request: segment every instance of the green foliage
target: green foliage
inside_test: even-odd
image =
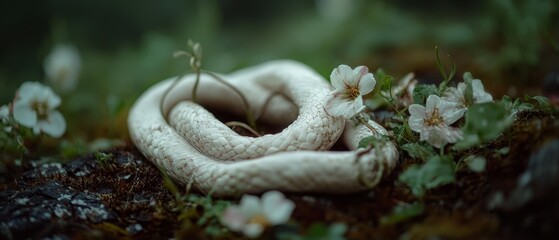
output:
[[[381,225],[391,225],[399,223],[420,215],[424,212],[425,208],[423,204],[418,202],[413,202],[415,203],[408,204],[396,205],[392,210],[391,214],[387,216],[382,217],[380,221]]]
[[[513,101],[509,96],[506,95],[502,97],[501,102],[504,106],[504,108],[509,112],[507,113],[512,114],[516,112],[520,112],[520,111],[533,109],[534,107],[532,104],[523,102],[522,100],[518,98]]]
[[[61,154],[63,158],[67,159],[71,159],[88,152],[89,150],[86,144],[83,140],[79,139],[77,140],[71,141],[65,140],[61,141],[60,146]]]
[[[464,135],[463,139],[455,144],[456,149],[462,149],[481,144],[493,139],[502,133],[505,129],[509,127],[511,123],[509,116],[510,115],[504,104],[497,102],[486,102],[488,103],[474,104],[469,108],[465,116],[466,125],[462,128]]]
[[[394,79],[391,75],[388,75],[381,67],[374,73],[374,77],[376,81],[376,85],[373,91],[365,101],[366,106],[371,109],[376,109],[382,106],[389,104],[393,101],[393,96],[385,94],[383,93],[391,93],[391,90]]]
[[[454,61],[450,55],[448,55],[448,57],[452,65],[451,72],[447,75],[445,68],[440,59],[439,54],[438,46],[435,47],[436,53],[436,63],[441,74],[444,80],[440,84],[438,89],[438,93],[440,94],[444,93],[445,90],[448,84],[452,79],[454,76],[456,72],[456,65]]]
[[[550,100],[546,97],[542,96],[530,96],[527,95],[524,97],[524,101],[533,101],[537,103],[538,108],[543,109],[547,109],[551,108]]]
[[[4,154],[2,154],[0,156],[2,156],[5,154],[19,156],[27,152],[26,148],[23,144],[23,138],[14,130],[16,129],[11,129],[11,131],[5,131],[6,128],[11,127],[11,125],[6,125],[0,122],[0,152]]]
[[[347,230],[347,226],[342,223],[335,223],[327,226],[321,223],[313,223],[309,228],[304,235],[298,235],[291,233],[282,233],[278,234],[278,239],[283,240],[343,240],[345,239],[344,235]]]
[[[94,155],[97,163],[102,166],[107,166],[112,158],[113,158],[113,154],[112,153],[108,153],[96,152]]]
[[[554,11],[554,1],[550,0],[496,0],[490,2],[494,9],[493,12],[494,32],[498,34],[497,38],[502,38],[504,41],[499,52],[500,55],[498,60],[503,67],[519,66],[526,65],[535,65],[539,62],[542,41],[541,36],[546,25],[548,27]]]
[[[466,157],[465,161],[468,167],[471,171],[479,173],[485,171],[486,165],[486,161],[485,157],[481,156],[480,156],[471,155]]]
[[[186,201],[192,204],[192,208],[197,208],[195,207],[200,206],[204,209],[202,215],[198,216],[198,221],[197,219],[196,224],[200,226],[205,226],[205,230],[208,235],[216,236],[220,235],[224,233],[219,222],[219,218],[226,208],[231,205],[231,202],[223,200],[214,200],[209,196],[203,196],[192,194],[186,196]]]
[[[202,196],[194,194],[182,195],[177,186],[163,169],[160,169],[165,187],[169,190],[174,197],[175,205],[175,210],[179,212],[178,219],[183,222],[183,226],[188,227],[195,223],[199,226],[204,226],[204,230],[207,235],[214,236],[218,236],[225,233],[219,222],[219,218],[223,212],[232,203],[224,200],[213,200],[211,196]],[[203,210],[201,214],[196,210],[200,206]]]
[[[436,85],[432,84],[417,84],[417,85],[414,89],[413,93],[413,97],[414,103],[424,105],[428,96],[431,95],[438,95],[438,89]]]
[[[473,78],[472,74],[469,72],[465,72],[463,75],[463,79],[466,84],[466,88],[464,94],[464,95],[466,102],[466,106],[470,106],[474,103],[473,88],[472,84]]]
[[[411,157],[415,159],[420,159],[425,160],[437,154],[436,152],[431,145],[424,142],[422,143],[409,143],[401,145],[401,149],[407,152],[407,154]]]
[[[455,180],[454,162],[450,156],[444,156],[436,155],[431,157],[422,165],[413,165],[407,168],[399,177],[399,181],[409,186],[412,191],[412,194],[419,197],[423,196],[426,190],[435,188],[442,185],[454,182]]]
[[[523,99],[519,98],[513,100],[508,96],[504,95],[501,101],[504,105],[505,109],[511,114],[522,111],[535,109],[548,110],[552,108],[552,106],[548,98],[543,96],[530,96],[526,95]]]
[[[366,148],[370,146],[376,147],[378,145],[386,143],[389,139],[383,136],[381,137],[373,136],[369,136],[360,140],[359,145],[358,143],[358,148]]]
[[[381,68],[380,68],[374,73],[374,77],[376,81],[376,86],[373,92],[374,93],[379,93],[382,91],[390,91],[393,83],[394,81],[394,77],[388,74]]]

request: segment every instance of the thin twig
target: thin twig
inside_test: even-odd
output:
[[[262,106],[260,111],[254,117],[255,121],[259,119],[265,112],[266,109],[268,105],[274,97],[279,95],[279,96],[283,95],[281,93],[276,91],[277,92],[273,92],[266,100]],[[290,99],[287,99],[292,103],[294,102]]]
[[[194,86],[192,92],[192,100],[195,104],[196,103],[197,93],[197,91],[200,79],[201,71],[200,73],[200,68],[195,68],[196,76],[196,78]]]
[[[164,103],[167,97],[167,96],[170,92],[178,83],[183,77],[185,74],[183,73],[175,78],[173,82],[165,91],[160,101],[160,107],[161,113],[165,120],[167,120],[166,118],[166,114],[164,111]]]
[[[225,85],[230,88],[240,96],[242,100],[245,107],[245,111],[248,123],[251,128],[256,128],[256,123],[249,104],[247,100],[240,90],[239,90],[234,86],[223,79],[216,74],[208,71],[202,70],[203,73],[205,73],[209,75],[221,83]]]
[[[372,133],[373,131],[373,134],[378,134],[377,130],[370,125],[365,119],[364,117],[358,116],[357,118],[359,122],[366,126]]]
[[[233,128],[231,127],[237,127],[241,127],[250,132],[254,135],[258,137],[259,137],[263,136],[260,134],[248,125],[244,123],[236,121],[231,121],[224,124],[227,126]]]

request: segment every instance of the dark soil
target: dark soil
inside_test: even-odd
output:
[[[297,204],[292,217],[303,230],[314,223],[343,223],[348,226],[347,239],[528,239],[556,239],[559,235],[559,169],[559,127],[557,119],[549,113],[540,111],[522,112],[511,128],[495,140],[483,146],[467,150],[460,154],[473,154],[485,156],[487,160],[487,169],[481,173],[474,173],[465,168],[457,172],[457,182],[427,192],[422,199],[414,198],[407,187],[397,182],[397,175],[414,161],[403,154],[400,163],[394,173],[371,191],[351,195],[285,194]],[[129,238],[166,239],[174,237],[188,239],[208,239],[215,238],[205,235],[208,224],[197,224],[196,219],[203,215],[205,208],[195,204],[180,204],[169,190],[158,169],[143,157],[132,145],[122,147],[103,152],[83,156],[65,164],[49,164],[30,169],[14,182],[2,183],[2,189],[7,189],[0,193],[0,239],[13,239],[59,237],[63,239],[86,239]],[[422,215],[392,225],[380,224],[380,219],[389,214],[395,205],[420,201],[426,206]],[[183,221],[179,221],[180,208],[190,209],[191,216],[180,216]],[[223,239],[240,238],[238,234],[228,233],[217,238]],[[530,181],[519,182],[519,176],[530,174]],[[508,153],[500,154],[496,150],[509,147]],[[186,196],[196,194],[180,192]]]

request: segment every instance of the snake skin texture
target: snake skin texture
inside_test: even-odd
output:
[[[232,196],[248,193],[259,193],[273,189],[296,192],[349,193],[373,188],[394,167],[398,159],[398,150],[391,141],[368,149],[356,149],[362,137],[388,135],[387,131],[373,120],[368,122],[377,130],[374,134],[364,126],[342,118],[329,116],[323,109],[324,99],[331,89],[327,81],[306,65],[294,61],[282,60],[267,63],[219,76],[241,91],[250,104],[251,112],[257,112],[266,107],[259,120],[269,125],[286,126],[281,132],[257,137],[241,136],[217,119],[207,109],[243,116],[244,112],[243,100],[233,90],[206,74],[201,75],[197,93],[197,103],[190,101],[195,81],[195,75],[186,75],[173,86],[174,78],[163,81],[151,87],[138,99],[130,111],[128,119],[129,130],[132,141],[149,160],[168,173],[171,178],[185,185],[215,196]],[[343,141],[350,151],[327,151],[339,140]]]

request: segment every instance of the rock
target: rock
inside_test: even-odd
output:
[[[100,152],[78,158],[65,164],[55,163],[41,165],[30,171],[24,173],[17,182],[17,188],[0,192],[0,239],[46,238],[72,239],[78,236],[87,238],[94,237],[131,237],[144,233],[146,228],[150,228],[152,234],[169,237],[172,232],[168,228],[174,226],[168,222],[176,219],[175,214],[169,210],[172,206],[171,196],[165,187],[158,169],[148,162],[134,149],[117,149],[106,152]],[[163,223],[170,227],[160,227]]]

